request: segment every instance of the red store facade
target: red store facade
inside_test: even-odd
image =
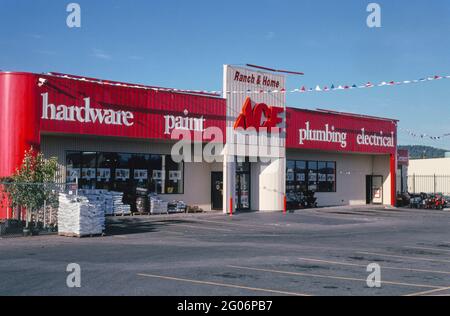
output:
[[[223,201],[229,198],[221,196],[223,181],[224,162],[219,159],[211,163],[202,161],[176,162],[171,158],[171,150],[176,141],[170,137],[174,130],[189,133],[207,143],[211,141],[226,143],[226,137],[219,140],[205,131],[213,127],[225,136],[227,132],[227,100],[214,94],[158,88],[54,73],[40,74],[13,72],[0,72],[0,178],[11,176],[20,165],[25,151],[31,146],[43,152],[46,157],[58,157],[59,169],[58,182],[71,182],[78,177],[80,187],[125,191],[130,200],[136,187],[143,186],[169,200],[179,199],[207,210],[225,210]],[[281,125],[285,133],[285,168],[278,170],[286,185],[280,194],[294,200],[297,193],[309,190],[317,192],[319,206],[373,204],[394,205],[396,190],[397,120],[319,110],[315,111],[286,108]],[[251,167],[239,166],[249,170],[248,183],[237,190],[233,201],[241,201],[238,195],[252,196],[251,182],[256,183],[257,174],[250,174]],[[249,199],[246,205],[235,205],[236,209],[251,210],[252,204]],[[0,218],[10,217],[10,209],[0,209]]]

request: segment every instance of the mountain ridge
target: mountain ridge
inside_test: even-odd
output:
[[[421,159],[440,158],[444,158],[446,153],[450,151],[448,150],[432,147],[433,146],[413,145],[401,145],[403,146],[398,146],[398,149],[405,149],[409,151],[409,152],[410,159]]]

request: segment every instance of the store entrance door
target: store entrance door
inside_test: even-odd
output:
[[[238,162],[236,170],[236,211],[246,212],[247,211],[251,211],[251,200],[250,196],[251,188],[251,181],[250,162]]]
[[[211,187],[212,185],[211,192],[211,206],[212,210],[223,210],[223,172],[212,172],[211,175]]]
[[[369,204],[383,204],[383,176],[379,176],[369,175],[367,176],[366,177],[366,203]]]

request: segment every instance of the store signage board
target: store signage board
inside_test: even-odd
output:
[[[401,165],[405,166],[409,166],[409,152],[410,151],[406,150],[399,149],[398,152],[398,164]]]
[[[148,179],[148,170],[144,169],[135,169],[134,172],[134,180],[143,181]]]
[[[66,177],[67,181],[72,182],[73,182],[80,178],[81,170],[82,169],[78,168],[67,167],[66,172]]]
[[[182,180],[182,172],[180,171],[169,171],[169,179],[170,181],[174,181],[176,184],[177,182]]]
[[[105,180],[109,181],[109,180],[111,177],[111,169],[109,168],[98,168],[97,171],[97,179],[98,181]]]
[[[287,129],[287,147],[294,148],[329,151],[362,153],[389,154],[396,154],[397,138],[397,122],[393,120],[388,120],[342,114],[294,109],[290,108],[286,111],[289,122]]]
[[[90,107],[91,99],[88,97],[83,99],[83,106],[67,106],[63,104],[57,105],[49,103],[48,98],[48,92],[41,94],[42,100],[42,120],[50,120],[70,122],[89,123],[96,124],[115,125],[129,127],[134,125],[133,121],[134,117],[133,113],[129,111],[123,111],[119,110],[92,108]]]
[[[235,154],[240,155],[232,150],[238,145],[244,145],[247,149],[247,156],[253,156],[249,153],[260,152],[259,149],[254,150],[254,144],[266,144],[267,149],[260,150],[269,154],[267,156],[281,157],[285,156],[286,97],[284,93],[266,93],[269,91],[281,91],[286,89],[285,82],[285,76],[236,66],[224,65],[224,93],[227,103],[226,109],[227,113],[226,133],[227,153],[231,155]],[[256,140],[247,137],[249,130],[252,132],[256,130]],[[270,134],[270,127],[278,127],[279,133]],[[261,129],[261,127],[268,127],[268,129]]]
[[[130,169],[116,169],[115,174],[115,178],[118,180],[126,181],[130,179]]]
[[[197,117],[189,116],[189,112],[186,108],[183,112],[183,115],[176,116],[172,115],[168,115],[164,116],[165,122],[165,128],[164,135],[170,135],[172,131],[176,130],[178,131],[182,131],[205,132],[205,126],[206,120],[203,116]]]
[[[224,140],[203,132],[209,128],[220,129],[225,136],[226,112],[226,103],[224,99],[217,97],[168,91],[159,91],[120,86],[104,85],[99,83],[42,75],[48,82],[41,87],[36,86],[36,102],[35,106],[38,111],[40,132],[76,135],[88,135],[121,137],[135,139],[149,139],[172,140],[172,131],[190,132],[193,137],[203,137],[203,142]]]
[[[152,175],[152,179],[155,180],[163,180],[163,176],[164,172],[163,170],[153,170]]]
[[[82,171],[82,179],[89,180],[95,179],[96,173],[96,169],[94,168],[83,168]]]
[[[275,107],[269,106],[264,103],[259,103],[253,104],[253,103],[250,97],[247,97],[245,101],[241,112],[236,121],[234,125],[234,130],[240,129],[245,130],[252,128],[259,132],[261,128],[266,128],[270,132],[274,128],[278,128],[283,121],[283,118],[279,115],[284,112],[284,109],[280,107]]]

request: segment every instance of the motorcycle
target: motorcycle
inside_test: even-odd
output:
[[[318,206],[317,199],[315,196],[315,192],[310,190],[309,190],[304,193],[301,203],[302,204],[304,208],[317,208]]]
[[[423,209],[443,210],[447,207],[448,203],[446,198],[441,194],[430,194],[422,193],[418,195],[411,195],[410,202],[410,208]]]
[[[297,192],[292,191],[287,193],[287,206],[288,210],[304,209],[313,208],[317,208],[318,206],[317,199],[315,196],[315,191]]]

